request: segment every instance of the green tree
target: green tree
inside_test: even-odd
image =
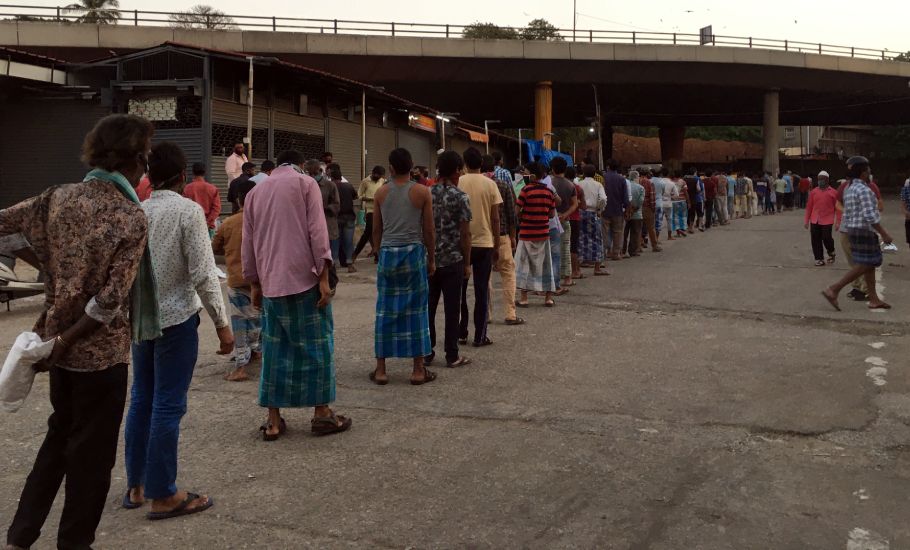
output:
[[[910,62],[910,52],[905,52],[907,53],[901,53],[894,57],[894,60],[899,61],[901,61]]]
[[[69,5],[63,8],[65,12],[72,13],[81,13],[81,15],[75,19],[75,22],[82,23],[103,25],[110,24],[116,24],[121,16],[119,9],[119,0],[79,0],[78,2]]]
[[[881,153],[883,157],[890,158],[910,158],[910,125],[899,125],[895,126],[885,126],[875,127],[872,132],[875,149]]]
[[[463,37],[467,39],[507,39],[511,40],[518,39],[519,35],[518,31],[511,27],[500,26],[493,23],[475,22],[464,27],[463,33]]]
[[[686,138],[706,140],[735,141],[739,141],[753,143],[762,143],[762,131],[760,127],[752,126],[693,126],[686,129]]]
[[[181,28],[222,29],[233,29],[237,28],[235,21],[221,11],[207,5],[194,5],[189,11],[172,14],[168,17],[173,27]]]
[[[546,20],[539,18],[531,21],[520,33],[520,38],[524,40],[538,40],[559,41],[563,40],[557,28]]]

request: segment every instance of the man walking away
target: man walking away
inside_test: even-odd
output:
[[[183,194],[187,198],[194,201],[202,207],[205,216],[210,238],[214,236],[215,232],[216,222],[221,211],[221,202],[218,190],[215,186],[205,180],[206,169],[204,163],[194,163],[192,167],[193,175],[193,180],[185,186]]]
[[[374,214],[373,241],[379,249],[379,261],[377,271],[377,297],[375,331],[376,367],[369,378],[378,385],[387,385],[386,358],[413,358],[413,369],[410,380],[411,385],[421,385],[436,380],[436,374],[425,367],[424,358],[431,353],[428,313],[428,278],[435,274],[435,236],[432,200],[430,189],[411,180],[412,157],[406,149],[399,148],[392,151],[389,156],[392,180],[376,192],[374,199]]]
[[[454,368],[470,364],[470,360],[460,356],[458,346],[460,305],[462,282],[470,277],[470,267],[466,262],[470,257],[471,242],[470,225],[472,214],[467,195],[457,187],[463,166],[462,158],[455,151],[446,151],[438,157],[438,181],[430,189],[436,237],[435,241],[437,269],[429,279],[429,323],[432,352],[425,358],[424,365],[430,365],[435,358],[436,334],[436,314],[440,297],[444,304],[444,347],[447,367]]]
[[[489,287],[491,274],[501,239],[499,206],[503,201],[496,183],[481,174],[482,162],[482,155],[475,147],[469,147],[464,153],[464,163],[468,172],[460,177],[458,188],[468,195],[472,216],[470,225],[472,242],[470,263],[473,275],[474,291],[474,303],[473,314],[475,331],[472,346],[477,347],[493,344],[487,335],[489,309]],[[469,336],[468,328],[469,324],[467,294],[469,281],[465,278],[462,288],[460,329],[460,343],[466,344]]]
[[[868,289],[869,309],[891,309],[890,305],[882,301],[877,295],[874,272],[882,263],[882,253],[879,237],[888,245],[892,242],[891,236],[881,225],[881,217],[876,196],[868,186],[870,171],[869,161],[864,157],[851,157],[847,162],[848,176],[852,181],[845,191],[843,197],[844,211],[840,231],[847,234],[850,243],[853,265],[848,273],[833,285],[821,293],[836,310],[840,311],[837,299],[839,292],[859,276],[863,276]]]
[[[305,159],[301,152],[290,150],[279,155],[276,168],[270,176],[246,195],[243,217],[242,261],[244,277],[250,284],[253,306],[262,309],[262,368],[259,387],[259,406],[268,408],[268,418],[261,428],[263,441],[274,441],[286,432],[287,425],[281,414],[281,408],[315,407],[310,429],[316,436],[345,432],[352,424],[351,419],[337,414],[328,406],[335,400],[336,390],[334,352],[334,333],[329,276],[332,261],[321,193],[317,182],[303,171]]]

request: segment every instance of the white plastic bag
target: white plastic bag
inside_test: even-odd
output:
[[[38,334],[31,332],[24,332],[17,337],[6,359],[0,372],[0,405],[6,412],[15,412],[21,407],[31,388],[36,373],[32,366],[37,362],[49,357],[54,347],[54,340],[43,342]]]

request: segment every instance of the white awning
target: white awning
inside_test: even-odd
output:
[[[66,85],[67,80],[67,76],[64,70],[35,65],[13,61],[6,59],[0,59],[0,76],[5,76],[60,85]]]

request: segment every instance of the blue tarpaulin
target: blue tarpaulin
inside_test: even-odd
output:
[[[544,149],[543,140],[523,140],[523,143],[526,148],[527,156],[529,160],[535,161],[540,163],[549,168],[550,161],[558,156],[563,157],[570,167],[575,163],[570,155],[561,153],[553,150]]]

